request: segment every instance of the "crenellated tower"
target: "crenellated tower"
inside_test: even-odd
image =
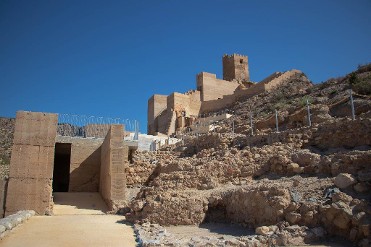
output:
[[[246,82],[250,81],[250,79],[248,67],[248,57],[243,55],[238,54],[228,55],[225,54],[222,59],[223,61],[223,79],[227,81],[231,81],[235,80],[239,82]]]

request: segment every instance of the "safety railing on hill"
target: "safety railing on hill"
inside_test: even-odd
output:
[[[139,122],[136,120],[118,118],[102,117],[82,115],[72,114],[65,114],[61,113],[63,114],[58,114],[58,125],[57,134],[61,136],[77,137],[86,138],[104,138],[109,130],[110,125],[115,124],[120,124],[124,125],[125,131],[135,133],[133,139],[138,141],[139,126]]]
[[[231,117],[228,121],[226,117],[224,120],[215,120],[217,116],[227,113],[234,115],[234,112],[230,110],[226,110],[199,115],[192,126],[186,128],[176,133],[183,138],[186,136],[197,136],[208,133],[218,132],[218,128],[224,129],[224,131],[233,133],[241,131],[235,131],[242,126],[247,127],[249,133],[243,132],[246,134],[253,136],[258,132],[265,131],[278,133],[283,130],[294,129],[312,126],[313,119],[320,117],[318,114],[323,114],[320,112],[313,112],[315,105],[312,105],[307,97],[302,108],[297,108],[297,112],[302,112],[300,119],[293,119],[291,125],[286,124],[293,115],[287,115],[287,109],[281,111],[278,107],[264,118],[257,120],[255,119],[256,115],[253,109],[251,109],[248,117],[241,124],[241,121],[235,121],[235,118]],[[368,106],[354,104],[356,99],[371,99],[369,96],[356,95],[352,90],[348,90],[348,95],[344,95],[345,97],[331,104],[330,107],[336,109],[336,105],[344,104],[342,108],[338,110],[341,115],[334,113],[332,117],[336,118],[339,117],[348,117],[353,120],[357,119],[357,115],[363,112],[367,112]]]

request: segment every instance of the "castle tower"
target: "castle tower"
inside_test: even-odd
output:
[[[224,55],[222,60],[223,62],[223,79],[229,81],[238,80],[236,81],[243,82],[250,81],[250,79],[248,67],[248,57],[246,56],[241,55],[237,54],[232,54],[234,55]]]

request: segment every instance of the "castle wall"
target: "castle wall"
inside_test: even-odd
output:
[[[123,138],[124,134],[123,125],[112,125],[102,145],[101,150],[101,159],[100,182],[100,192],[103,198],[106,202],[108,206],[111,210],[116,209],[119,205],[123,205],[125,201],[126,178],[125,173],[125,168],[128,164],[128,147],[125,145],[123,145]]]
[[[235,92],[235,95],[236,99],[244,98],[248,98],[258,94],[262,93],[266,91],[266,87],[264,83],[257,83],[259,84],[255,84],[249,88],[244,90],[239,90]]]
[[[197,75],[197,87],[200,92],[201,90],[201,101],[208,101],[212,100],[221,99],[224,95],[228,95],[232,94],[239,85],[237,82],[233,81],[228,81],[217,79],[215,74],[208,73],[204,72],[203,72]]]
[[[200,112],[217,111],[235,102],[240,97],[249,97],[265,91],[265,85],[252,86],[250,90],[235,90],[240,86],[242,82],[247,82],[250,80],[248,66],[248,57],[236,54],[223,56],[223,76],[224,80],[217,79],[215,74],[204,72],[200,73],[196,77],[197,90],[193,90],[183,94],[176,92],[168,96],[159,95],[155,95],[150,98],[148,102],[148,134],[162,133],[168,135],[174,133],[177,129],[187,125],[187,117],[194,116],[198,116]]]
[[[30,112],[18,111],[16,117],[15,129],[12,152],[10,170],[10,174],[6,202],[5,214],[8,215],[16,212],[20,210],[33,210],[38,214],[43,215],[52,211],[52,184],[53,172],[54,148],[57,130],[57,125],[58,119],[57,114],[51,114],[35,112]]]
[[[222,109],[229,105],[233,104],[236,100],[236,96],[234,95],[226,95],[221,99],[213,100],[202,102],[201,109],[201,113],[205,113],[210,112],[217,111]]]
[[[149,134],[153,134],[157,131],[154,131],[159,127],[156,123],[156,117],[158,117],[160,113],[166,109],[167,109],[167,96],[165,95],[160,95],[154,94],[148,101],[148,126],[148,132]]]
[[[155,132],[159,132],[165,134],[167,134],[167,128],[169,124],[170,119],[169,115],[171,111],[168,109],[167,109],[158,116],[155,121],[157,126],[156,131],[152,134],[155,134]]]
[[[198,115],[201,107],[201,103],[199,99],[200,94],[201,93],[197,91],[189,95],[178,93],[174,93],[168,96],[168,106],[172,109],[176,111],[181,111],[185,110],[186,116],[194,115]]]

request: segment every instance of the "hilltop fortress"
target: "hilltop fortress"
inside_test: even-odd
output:
[[[224,55],[222,59],[223,65],[223,79],[216,78],[216,74],[205,72],[199,73],[196,77],[197,90],[191,90],[183,94],[175,92],[167,96],[156,94],[151,97],[148,101],[148,134],[153,135],[172,135],[187,128],[191,128],[200,115],[205,113],[218,111],[232,104],[242,98],[248,98],[261,93],[272,91],[288,79],[302,72],[298,70],[292,70],[285,72],[276,72],[266,78],[258,83],[251,82],[248,65],[248,57],[240,54],[234,54],[232,55]]]

